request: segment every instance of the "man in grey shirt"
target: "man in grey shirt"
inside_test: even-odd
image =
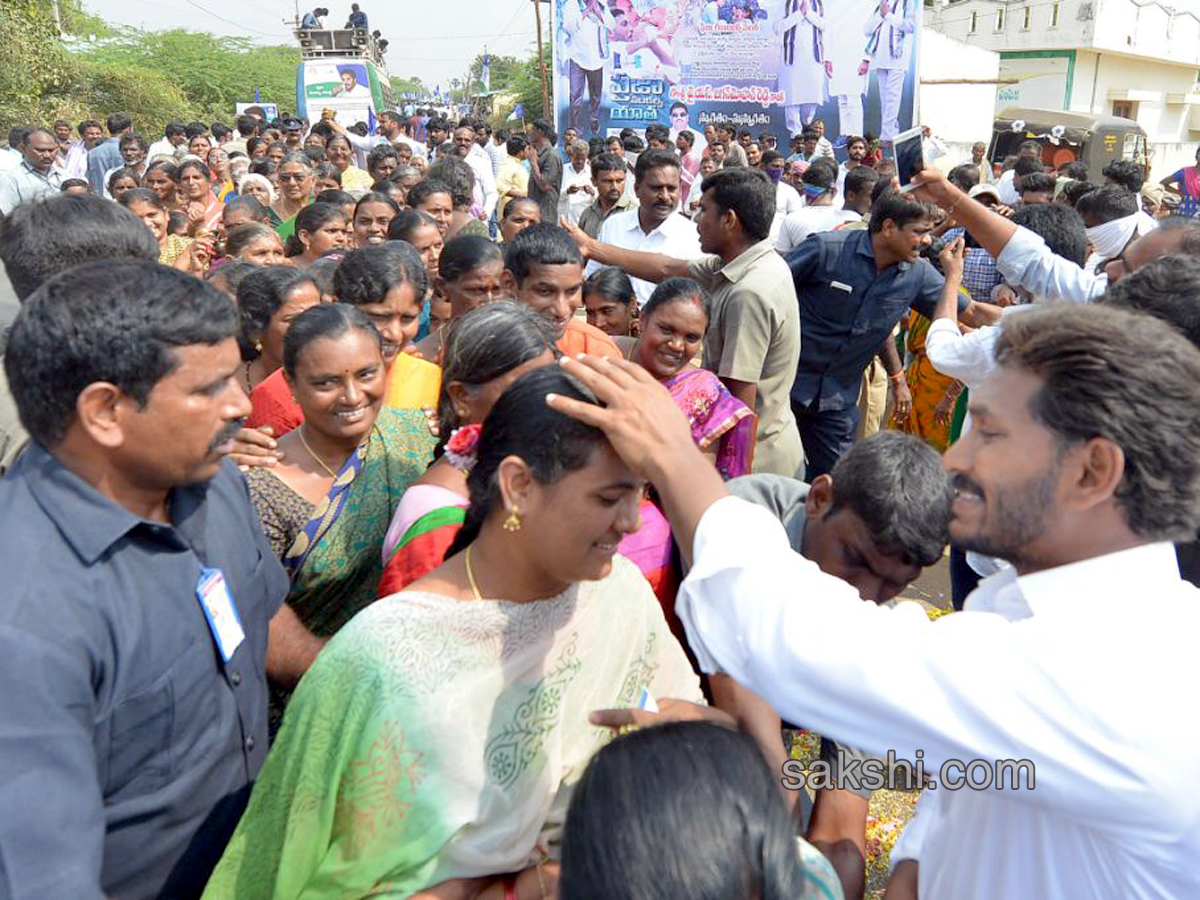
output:
[[[782,522],[792,548],[826,572],[856,586],[863,599],[888,604],[927,566],[939,561],[948,540],[948,527],[953,493],[937,452],[916,438],[893,431],[883,431],[857,444],[837,462],[831,474],[818,476],[811,486],[795,479],[767,474],[745,476],[726,483],[731,494],[769,509]],[[822,757],[837,788],[818,789],[806,837],[827,855],[839,873],[846,898],[862,898],[864,888],[865,832],[870,791],[850,778],[843,779],[842,761],[853,767],[872,757],[860,751],[822,738]],[[773,764],[781,761],[776,717],[763,700],[724,678],[713,678],[713,693],[719,705],[729,710],[723,695],[730,692],[740,723],[755,736]]]
[[[184,273],[141,260],[109,260],[78,265],[46,282],[26,301],[10,333],[4,362],[14,400],[32,441],[0,484],[0,684],[7,686],[0,727],[0,897],[198,898],[242,811],[267,750],[266,648],[269,622],[281,605],[289,581],[265,541],[242,476],[224,457],[251,406],[239,383],[238,316],[225,295]]]

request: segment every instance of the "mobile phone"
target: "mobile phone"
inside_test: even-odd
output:
[[[895,164],[901,191],[911,191],[915,186],[911,181],[925,166],[923,155],[923,128],[917,127],[901,133],[893,141],[892,147],[889,153]]]

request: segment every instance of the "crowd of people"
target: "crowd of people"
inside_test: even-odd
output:
[[[1152,186],[1136,163],[1047,168],[1037,141],[1011,159],[926,168],[902,192],[894,167],[869,137],[825,134],[819,119],[785,142],[724,123],[581,140],[541,119],[514,130],[416,112],[380,112],[375,135],[331,121],[240,115],[234,124],[170,123],[152,144],[129,115],[12,130],[0,160],[0,262],[16,297],[0,381],[0,677],[10,688],[0,709],[0,897],[253,898],[862,898],[870,793],[853,772],[875,764],[925,790],[892,858],[888,898],[1196,896],[1197,730],[1186,712],[1200,560],[1200,179],[1190,166]],[[813,729],[835,778],[809,792],[789,784],[786,732]],[[901,593],[948,554],[956,613],[933,620]],[[1030,763],[1013,782],[950,790],[947,765]],[[927,164],[946,151],[927,133]]]

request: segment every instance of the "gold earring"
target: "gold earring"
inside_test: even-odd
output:
[[[502,526],[505,531],[512,533],[519,531],[521,527],[518,508],[514,507],[509,511],[509,514]]]
[[[262,350],[263,350],[263,346],[261,341],[256,341],[254,345],[256,351],[261,354]]]

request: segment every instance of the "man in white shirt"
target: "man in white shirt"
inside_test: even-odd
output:
[[[1037,141],[1029,140],[1021,143],[1018,149],[1018,159],[1014,166],[1002,173],[996,183],[1003,204],[1013,206],[1020,201],[1020,197],[1016,187],[1016,180],[1026,174],[1043,170],[1041,159],[1042,150],[1040,145]],[[1022,159],[1036,161],[1036,166],[1021,162]]]
[[[1013,568],[984,581],[961,612],[932,622],[862,602],[855,591],[794,553],[776,517],[728,494],[691,439],[686,420],[654,378],[623,361],[564,361],[564,368],[592,390],[605,407],[552,398],[551,406],[604,429],[615,451],[658,490],[679,546],[693,561],[676,606],[701,669],[726,674],[758,693],[784,717],[873,753],[920,761],[935,786],[924,790],[915,819],[893,853],[897,894],[931,900],[1027,897],[1052,900],[1199,897],[1200,723],[1180,711],[1193,707],[1192,645],[1200,623],[1200,591],[1181,579],[1170,539],[1190,539],[1200,520],[1200,352],[1170,326],[1152,317],[1097,305],[1055,305],[1006,318],[996,350],[999,370],[971,396],[976,428],[953,445],[943,459],[956,490],[950,532],[958,543],[1011,561]],[[853,636],[843,641],[809,640],[812,634]]]
[[[56,195],[60,190],[64,175],[62,169],[56,166],[58,147],[57,137],[49,129],[38,127],[30,130],[26,136],[21,148],[23,159],[17,166],[0,173],[0,215],[8,215],[20,204],[43,196]]]
[[[103,142],[103,129],[99,122],[92,120],[86,120],[78,125],[79,140],[72,143],[66,157],[63,177],[85,179],[87,174],[88,151]]]
[[[810,234],[832,230],[842,223],[862,218],[858,214],[841,208],[839,195],[835,186],[836,175],[833,168],[825,159],[809,165],[802,177],[802,183],[805,194],[805,206],[798,210],[787,214],[781,222],[774,246],[781,253],[786,254],[803,242]]]
[[[635,194],[640,206],[609,217],[600,228],[597,240],[625,249],[666,255],[685,260],[699,256],[701,251],[696,225],[678,212],[681,183],[681,166],[678,156],[667,150],[652,149],[640,153],[635,172]],[[632,282],[639,304],[644,305],[656,285],[633,277]],[[597,262],[588,262],[587,274],[601,267]]]
[[[485,221],[490,218],[495,209],[499,197],[496,186],[496,179],[492,168],[491,157],[475,142],[475,128],[465,120],[455,130],[453,136],[455,153],[469,165],[475,175],[477,196],[479,195]]]
[[[568,162],[564,164],[560,198],[560,215],[577,224],[582,213],[592,202],[596,195],[596,190],[592,183],[592,174],[588,159],[588,143],[581,140],[577,140],[566,147],[568,154]]]
[[[366,169],[366,157],[375,146],[386,143],[394,145],[400,141],[412,148],[413,157],[426,158],[428,151],[425,146],[409,138],[406,133],[407,125],[399,113],[387,109],[378,115],[375,135],[362,136],[350,131],[334,118],[325,122],[337,132],[347,138],[355,152],[356,164],[359,168]]]
[[[164,131],[164,137],[151,144],[147,150],[146,159],[152,161],[155,157],[162,156],[177,157],[182,152],[178,149],[187,143],[186,126],[177,122],[173,122],[166,125]]]
[[[568,115],[570,124],[578,134],[599,134],[601,98],[603,93],[604,67],[610,57],[609,34],[614,25],[614,18],[602,0],[563,0],[561,29],[566,36],[565,55],[568,59],[569,96]],[[583,97],[585,86],[589,95],[587,120],[585,124]]]

